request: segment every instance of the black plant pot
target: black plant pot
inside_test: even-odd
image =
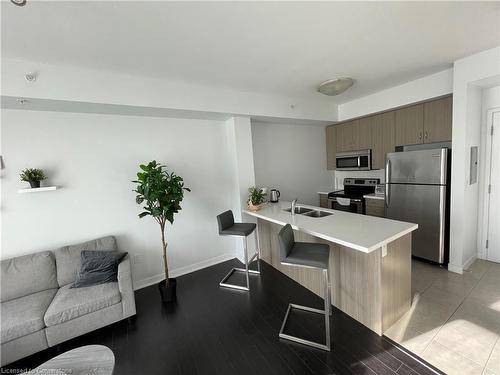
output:
[[[33,188],[40,188],[40,181],[29,181],[29,183],[32,189]]]
[[[169,278],[169,284],[170,285],[166,286],[166,281],[164,280],[159,283],[158,286],[160,292],[161,298],[163,303],[170,303],[176,300],[176,279],[174,278]]]

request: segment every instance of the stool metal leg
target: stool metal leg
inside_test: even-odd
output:
[[[329,299],[328,303],[329,311],[329,315],[332,315],[332,309],[331,292],[331,283],[332,283],[330,275],[330,271],[331,270],[327,269],[327,276],[326,274],[328,285],[328,299]]]
[[[331,310],[329,280],[329,274],[328,270],[324,270],[323,272],[325,284],[324,286],[325,298],[325,306],[324,310],[317,309],[305,306],[294,304],[289,304],[288,308],[279,333],[279,337],[285,339],[295,342],[313,347],[324,350],[329,351],[331,350],[330,333],[330,318]],[[301,310],[320,314],[324,314],[325,320],[325,344],[321,344],[316,342],[304,339],[283,333],[290,313],[292,308]]]
[[[247,288],[249,291],[249,267],[248,256],[247,241],[247,237],[245,237],[244,244],[244,253],[245,267],[245,271]]]
[[[257,275],[261,274],[260,273],[260,268],[258,271],[249,269],[249,265],[254,259],[259,256],[257,252],[250,260],[248,259],[247,242],[247,237],[244,237],[244,252],[245,268],[232,268],[227,275],[223,278],[219,284],[220,286],[240,290],[249,291],[249,274]],[[234,284],[227,283],[227,281],[235,271],[245,272],[246,280],[246,286],[242,286]]]
[[[257,269],[260,275],[260,260],[261,256],[260,251],[260,241],[259,237],[258,226],[257,226],[254,233],[255,235],[256,244],[257,260]]]
[[[326,337],[325,339],[327,350],[330,351],[330,318],[331,310],[330,295],[329,280],[328,273],[329,275],[328,269],[326,269],[322,272],[324,273],[325,285],[325,290],[324,288],[325,294],[324,298],[325,308],[324,312],[325,316],[325,327]]]

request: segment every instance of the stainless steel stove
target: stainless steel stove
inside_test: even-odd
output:
[[[362,196],[376,192],[375,191],[375,187],[380,183],[380,179],[368,178],[344,178],[344,189],[342,190],[332,192],[328,194],[331,209],[363,214],[365,213],[365,200]]]

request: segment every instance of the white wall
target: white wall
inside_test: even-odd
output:
[[[255,178],[252,141],[251,123],[249,118],[239,117],[233,117],[225,122],[226,129],[229,148],[228,162],[232,173],[233,194],[231,198],[235,221],[256,222],[256,219],[248,215],[243,214],[243,208],[247,206],[248,194],[248,188],[255,185]],[[225,237],[234,242],[235,254],[240,261],[244,262],[243,243],[248,239],[240,238]],[[256,250],[255,241],[247,240],[249,258]]]
[[[469,185],[469,173],[470,147],[479,145],[481,130],[481,89],[493,81],[497,81],[500,74],[500,46],[465,58],[454,62],[453,101],[452,164],[451,189],[450,249],[450,260],[448,268],[453,271],[460,273],[472,261],[477,253],[477,208],[479,197],[477,184]]]
[[[484,259],[485,257],[485,244],[484,237],[486,230],[487,219],[486,218],[487,212],[485,204],[485,198],[487,195],[487,189],[489,178],[489,172],[486,168],[486,161],[487,135],[490,130],[491,122],[491,118],[488,117],[488,111],[495,109],[500,109],[500,86],[495,86],[483,90],[482,94],[481,125],[481,146],[479,156],[479,183],[478,187],[479,191],[478,208],[478,224],[477,249],[479,258]]]
[[[443,71],[397,86],[342,104],[338,105],[338,120],[341,121],[382,111],[401,106],[448,94],[453,91],[453,69],[448,69]]]
[[[471,183],[470,177],[470,147],[477,146],[479,152],[480,144],[481,123],[482,111],[482,88],[469,85],[467,92],[467,133],[467,142],[468,147],[464,149],[463,155],[466,159],[465,172],[464,198],[463,205],[466,217],[462,218],[466,229],[463,234],[462,241],[462,265],[465,267],[473,262],[477,255],[478,209],[478,202],[479,186],[478,182]]]
[[[143,262],[132,265],[136,288],[162,279],[161,243],[159,226],[151,217],[138,219],[140,207],[136,205],[133,180],[138,169],[138,164],[155,159],[162,162],[184,178],[186,185],[192,189],[192,193],[186,193],[182,211],[176,217],[173,227],[168,226],[167,233],[170,265],[173,276],[234,257],[234,241],[221,239],[217,234],[216,214],[234,206],[230,199],[236,193],[229,161],[228,142],[225,123],[214,121],[29,111],[3,110],[1,120],[1,147],[6,169],[2,170],[1,243],[1,259],[75,243],[110,234],[116,235],[120,249],[139,256]],[[42,167],[50,177],[47,183],[61,186],[61,190],[20,195],[17,190],[27,185],[19,181],[19,172],[26,167]]]
[[[333,191],[333,183],[331,174],[326,168],[326,132],[324,126],[294,125],[256,122],[252,121],[252,135],[256,185],[280,190],[282,200],[290,200],[298,197],[300,203],[315,205],[319,205],[318,191]]]

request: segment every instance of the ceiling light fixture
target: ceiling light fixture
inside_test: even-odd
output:
[[[343,77],[341,78],[337,78],[328,80],[323,82],[319,85],[317,91],[325,95],[332,96],[338,95],[345,91],[349,88],[354,84],[354,79],[347,77]]]
[[[26,5],[26,2],[28,1],[24,0],[11,0],[12,3],[18,6],[22,6]]]

